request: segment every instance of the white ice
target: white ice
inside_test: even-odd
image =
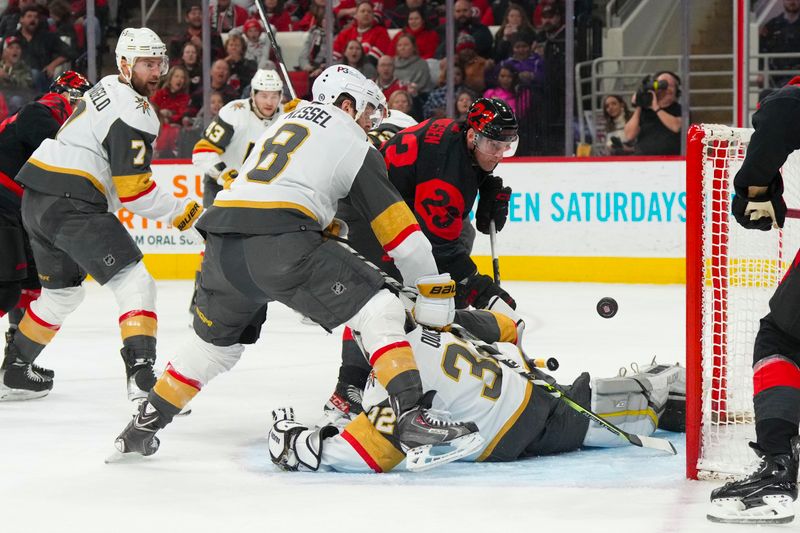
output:
[[[106,465],[103,459],[113,451],[112,441],[128,421],[133,409],[126,398],[115,302],[110,291],[89,282],[87,298],[37,362],[56,371],[55,386],[50,396],[30,402],[0,402],[0,532],[156,532],[389,531],[506,532],[549,531],[591,533],[610,531],[658,532],[745,531],[744,526],[720,526],[705,519],[711,483],[684,480],[684,435],[661,432],[679,448],[678,457],[630,446],[606,450],[591,450],[506,464],[453,464],[422,474],[351,475],[282,473],[273,468],[266,451],[265,437],[273,408],[292,404],[300,420],[315,422],[334,385],[338,366],[340,330],[330,336],[320,328],[301,324],[298,315],[279,305],[271,306],[260,343],[247,349],[238,367],[211,382],[192,402],[193,414],[177,420],[160,434],[162,445],[157,455],[134,463]],[[505,283],[529,321],[525,343],[529,355],[557,357],[562,366],[554,375],[564,383],[585,369],[597,376],[609,376],[634,361],[684,362],[684,286]],[[159,365],[163,366],[188,335],[190,282],[158,282]],[[611,319],[600,318],[594,306],[602,296],[613,296],[619,303],[619,313]]]

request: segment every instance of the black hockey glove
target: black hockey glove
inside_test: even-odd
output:
[[[494,296],[498,296],[512,308],[516,310],[516,303],[512,297],[495,283],[493,279],[489,276],[476,273],[457,284],[456,288],[455,307],[462,310],[470,305],[477,309],[483,309],[489,304],[489,300]]]
[[[787,207],[783,198],[784,187],[782,178],[779,171],[768,187],[767,192],[748,198],[748,188],[735,186],[735,195],[732,202],[732,213],[740,225],[748,229],[758,229],[766,232],[773,227],[773,223],[782,228],[784,224],[787,211]]]
[[[500,231],[504,226],[507,218],[509,207],[509,202],[512,190],[509,186],[504,187],[501,178],[494,176],[488,176],[479,188],[480,194],[475,216],[476,226],[479,231],[487,235],[490,231],[490,222],[494,219],[496,231]]]

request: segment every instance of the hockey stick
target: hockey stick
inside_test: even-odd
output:
[[[499,287],[501,282],[500,277],[499,262],[499,258],[496,252],[496,228],[495,221],[491,219],[489,227],[490,233],[489,232],[493,272],[494,281]]]
[[[297,97],[289,76],[279,47],[266,15],[266,11],[263,5],[263,0],[255,0],[255,4],[258,10],[261,20],[265,27],[268,37],[273,48],[277,59],[285,82],[288,87],[289,92],[292,99],[296,99]]]
[[[626,440],[631,444],[639,447],[655,449],[674,455],[678,453],[670,441],[664,439],[629,433],[604,419],[592,411],[583,407],[567,395],[556,386],[536,376],[533,372],[529,372],[519,366],[517,362],[505,357],[495,347],[480,340],[463,327],[453,323],[450,327],[450,331],[473,345],[485,356],[507,367],[534,385],[543,388],[553,396],[563,401],[574,410],[599,424],[611,432]]]

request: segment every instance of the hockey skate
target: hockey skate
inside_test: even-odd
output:
[[[794,502],[797,498],[798,457],[800,453],[800,437],[793,437],[791,445],[791,454],[768,455],[755,443],[750,443],[751,448],[760,456],[761,461],[755,471],[742,479],[730,482],[714,490],[711,495],[712,508],[707,515],[708,519],[714,522],[729,523],[768,524],[788,523],[794,519]]]
[[[150,456],[158,450],[161,441],[154,434],[164,427],[159,412],[145,399],[140,405],[138,411],[125,428],[115,440],[115,446],[118,452],[106,459],[106,463],[112,463],[124,458],[129,455],[135,457]]]
[[[362,401],[363,391],[355,386],[338,381],[334,392],[323,407],[323,419],[318,426],[323,426],[327,424],[332,424],[338,426],[343,422],[346,423],[355,418],[363,412]]]
[[[485,441],[478,432],[478,426],[472,422],[454,422],[449,420],[447,413],[431,409],[431,404],[436,391],[429,391],[420,400],[416,406],[398,416],[394,434],[406,454],[406,466],[409,471],[420,472],[458,460],[478,450]]]
[[[123,347],[120,352],[125,364],[127,381],[127,389],[128,399],[133,402],[140,402],[146,398],[149,392],[156,383],[156,378],[153,369],[153,365],[155,361],[155,353],[149,353],[149,351],[137,351],[127,347]]]
[[[0,370],[0,401],[17,401],[33,399],[44,397],[49,393],[53,386],[52,372],[22,360],[19,356],[19,351],[13,342],[13,331],[9,330],[6,334],[7,343],[5,349],[5,355]]]

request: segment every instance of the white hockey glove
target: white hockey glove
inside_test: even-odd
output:
[[[455,315],[455,304],[454,297],[456,293],[456,286],[449,274],[441,274],[437,275],[424,276],[416,280],[416,285],[419,293],[414,305],[413,314],[416,321],[421,324],[435,328],[442,328],[452,323]]]
[[[317,471],[320,466],[324,439],[338,434],[338,430],[332,426],[311,429],[295,421],[292,408],[284,408],[273,411],[274,424],[270,430],[268,438],[269,451],[272,462],[284,471]]]

